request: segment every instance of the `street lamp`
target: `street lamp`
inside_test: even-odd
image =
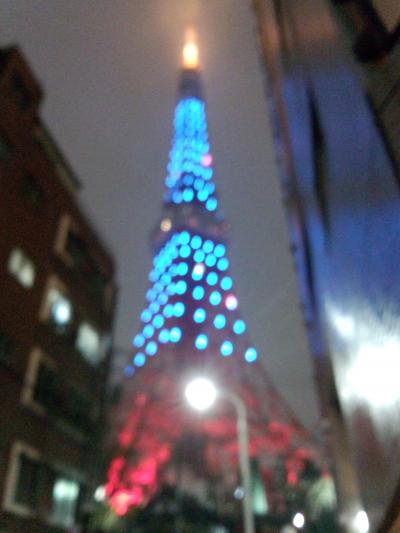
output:
[[[241,481],[244,491],[244,495],[242,502],[244,533],[255,533],[254,516],[253,517],[251,491],[252,489],[250,464],[249,460],[247,411],[244,403],[238,395],[226,390],[217,390],[214,384],[208,379],[203,377],[199,377],[190,382],[186,387],[185,392],[185,396],[190,406],[200,411],[204,411],[213,405],[218,396],[224,398],[234,406],[237,417],[237,427],[239,458],[239,465]]]

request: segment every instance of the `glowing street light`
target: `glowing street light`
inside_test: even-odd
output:
[[[300,529],[304,527],[305,523],[305,518],[303,514],[299,512],[295,514],[292,521],[293,525],[298,529]]]
[[[185,396],[190,406],[197,410],[202,411],[209,409],[215,402],[217,396],[217,392],[215,387],[213,383],[209,380],[205,378],[199,377],[190,382],[187,386],[185,390]]]
[[[360,533],[368,533],[370,528],[369,525],[369,521],[367,513],[363,510],[359,510],[356,514],[353,521],[353,525],[355,530]]]
[[[218,396],[224,398],[232,404],[236,410],[237,420],[237,429],[239,456],[239,464],[241,481],[243,493],[242,506],[243,515],[244,533],[255,533],[255,529],[254,518],[252,508],[252,498],[251,491],[252,487],[250,466],[248,450],[248,434],[247,413],[246,406],[239,396],[229,391],[223,390],[218,391],[212,381],[203,377],[196,378],[187,385],[185,391],[185,396],[190,406],[200,411],[204,411],[211,407],[215,402]]]

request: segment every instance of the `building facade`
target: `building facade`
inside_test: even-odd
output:
[[[399,369],[400,325],[399,285],[400,239],[399,148],[400,100],[399,70],[400,62],[400,4],[396,1],[334,0],[252,0],[257,22],[262,65],[265,69],[271,113],[292,246],[323,414],[328,423],[327,430],[335,457],[337,485],[342,508],[341,522],[345,531],[398,531],[400,467],[394,459],[400,451],[400,396],[397,377]]]
[[[0,532],[5,533],[36,533],[65,531],[79,523],[87,500],[97,480],[99,468],[98,462],[105,388],[111,352],[111,338],[115,297],[114,268],[112,258],[80,210],[76,196],[79,184],[39,116],[42,92],[23,56],[15,47],[0,52],[0,302],[0,403],[3,420],[0,426]]]

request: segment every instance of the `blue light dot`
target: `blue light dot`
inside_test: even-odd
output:
[[[178,264],[177,269],[177,273],[181,276],[182,276],[186,275],[188,271],[188,267],[187,263],[183,262],[182,262]]]
[[[174,264],[173,264],[169,267],[168,271],[170,275],[170,279],[169,282],[171,281],[173,276],[175,276],[178,272],[178,265]]]
[[[150,301],[154,300],[157,295],[156,293],[157,292],[152,289],[149,289],[146,294],[147,300]]]
[[[226,323],[226,319],[224,315],[220,314],[219,314],[215,316],[214,321],[214,325],[216,329],[221,329],[225,327]]]
[[[182,258],[186,258],[190,256],[191,250],[189,246],[187,245],[183,245],[185,246],[182,246],[179,253]]]
[[[148,324],[143,328],[143,334],[145,338],[149,338],[153,335],[154,331],[154,329],[152,325]]]
[[[204,261],[205,257],[205,253],[201,250],[197,250],[194,254],[193,259],[194,257],[194,261],[198,263],[202,263]]]
[[[227,276],[228,277],[224,277],[221,281],[221,288],[224,290],[230,290],[232,287],[233,283],[232,278]]]
[[[180,328],[176,326],[172,328],[171,328],[169,336],[171,342],[175,343],[179,342],[182,336],[182,332]]]
[[[186,188],[183,193],[183,200],[186,202],[191,202],[193,199],[194,195],[194,191],[190,188]]]
[[[232,354],[233,350],[233,346],[232,342],[228,341],[224,341],[221,345],[220,351],[223,356],[228,356]]]
[[[166,287],[166,291],[168,295],[174,295],[175,293],[176,286],[175,283],[171,283]]]
[[[222,298],[220,292],[217,291],[213,291],[210,295],[209,300],[212,306],[213,305],[218,305],[221,301]]]
[[[159,275],[157,271],[153,270],[152,270],[149,275],[149,277],[148,275],[149,281],[154,282],[158,279]]]
[[[207,200],[209,195],[208,194],[207,190],[203,188],[197,193],[197,197],[199,201],[203,202]]]
[[[196,323],[201,323],[205,321],[206,317],[206,312],[203,308],[200,308],[196,309],[193,315],[193,318]]]
[[[178,204],[182,202],[182,193],[179,191],[177,190],[173,192],[172,196],[172,200],[176,203]]]
[[[143,346],[145,341],[145,339],[143,335],[142,334],[138,334],[134,337],[133,342],[134,346],[139,348]]]
[[[162,305],[165,305],[167,303],[168,299],[168,298],[167,294],[163,293],[162,293],[158,296],[157,301],[158,303]]]
[[[218,276],[216,272],[210,272],[207,276],[206,280],[209,285],[214,286],[218,281]]]
[[[217,260],[214,254],[209,254],[206,256],[205,263],[208,267],[212,267],[216,264]]]
[[[200,178],[196,178],[193,185],[195,190],[200,191],[202,188],[204,184],[204,181]]]
[[[220,258],[224,256],[226,251],[226,249],[224,245],[222,244],[217,244],[214,250],[214,253],[216,257]]]
[[[236,320],[233,326],[233,329],[234,333],[239,335],[244,333],[246,329],[246,326],[244,321],[240,319],[238,320]]]
[[[203,244],[203,249],[205,253],[209,253],[213,251],[214,246],[213,242],[209,240],[206,240]]]
[[[162,329],[159,334],[158,338],[159,342],[164,344],[168,342],[169,340],[169,331],[166,329]]]
[[[161,280],[164,285],[168,285],[171,281],[171,275],[164,273],[161,278]]]
[[[219,270],[224,271],[226,271],[227,270],[229,266],[229,262],[227,258],[223,258],[219,259],[217,266]]]
[[[180,317],[183,316],[185,309],[185,305],[181,302],[176,302],[174,305],[174,313],[176,317]]]
[[[183,280],[179,280],[176,284],[175,288],[175,292],[180,295],[183,295],[186,291],[187,289],[187,285],[185,281]]]
[[[193,298],[196,300],[201,300],[204,296],[204,292],[205,292],[203,287],[198,285],[199,286],[194,287],[192,294]]]
[[[212,168],[205,168],[203,172],[204,174],[205,179],[211,179],[213,173]]]
[[[163,311],[163,315],[164,313],[165,318],[171,318],[174,314],[174,308],[172,304],[168,304],[164,307]]]
[[[150,310],[146,309],[141,314],[141,320],[144,322],[149,322],[151,318],[152,314],[151,314]]]
[[[150,356],[154,356],[156,354],[157,350],[157,343],[154,341],[152,341],[148,343],[145,350],[148,355]]]
[[[141,367],[145,364],[146,358],[144,354],[140,352],[138,353],[137,353],[133,359],[133,362],[136,366]]]
[[[251,363],[255,361],[257,359],[258,355],[256,350],[252,347],[251,347],[247,349],[244,355],[245,358],[247,362]]]
[[[180,233],[179,238],[179,242],[183,245],[185,245],[189,243],[190,239],[190,234],[186,231],[184,231]]]
[[[216,209],[218,204],[216,198],[212,197],[214,198],[209,198],[206,203],[206,209],[209,211],[215,211]]]
[[[149,308],[154,314],[158,312],[160,308],[160,305],[156,302],[152,302],[149,306]]]
[[[131,365],[127,365],[124,370],[124,374],[126,377],[130,377],[134,375],[135,370]]]
[[[211,195],[215,190],[215,186],[214,184],[209,182],[208,184],[207,182],[206,188],[207,192]],[[214,198],[212,199],[216,201],[216,199]]]
[[[201,237],[197,235],[196,235],[192,237],[191,242],[191,247],[196,250],[201,247],[202,241]]]
[[[164,318],[160,315],[156,315],[153,320],[153,326],[158,329],[162,327],[164,323]]]
[[[208,339],[207,335],[203,334],[199,334],[196,338],[195,341],[195,345],[197,349],[202,350],[206,349],[206,348],[208,344]]]
[[[163,289],[163,284],[159,282],[157,282],[156,284],[155,282],[153,289],[154,287],[154,290],[158,293],[162,291]]]

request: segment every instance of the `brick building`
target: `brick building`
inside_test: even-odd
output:
[[[342,510],[341,521],[344,530],[353,532],[382,531],[400,531],[400,468],[395,458],[400,451],[400,389],[398,385],[400,342],[400,193],[399,186],[400,154],[399,135],[400,113],[400,3],[396,0],[377,1],[369,0],[253,0],[258,26],[261,59],[268,79],[268,92],[287,215],[305,320],[315,367],[316,381],[335,459],[338,492]]]
[[[99,445],[105,388],[111,352],[112,325],[115,299],[114,268],[112,259],[78,206],[76,195],[80,185],[39,116],[42,92],[23,56],[15,47],[0,52],[0,391],[0,408],[4,418],[0,426],[0,532],[5,533],[36,533],[64,531],[79,524],[85,505],[99,479]]]

